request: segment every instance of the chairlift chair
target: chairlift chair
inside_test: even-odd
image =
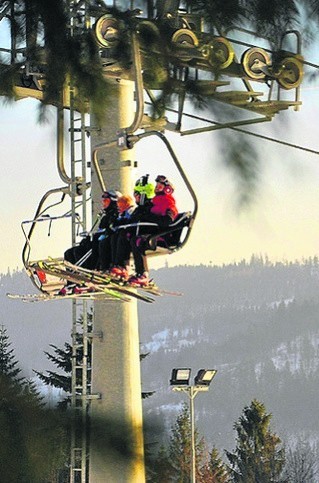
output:
[[[141,235],[147,246],[146,254],[154,256],[157,255],[167,255],[183,248],[189,239],[190,233],[198,211],[198,203],[196,195],[176,155],[170,143],[164,134],[158,131],[148,131],[138,134],[131,134],[125,129],[118,132],[118,145],[123,148],[128,149],[133,147],[137,142],[146,137],[155,136],[159,138],[165,145],[175,166],[177,169],[193,201],[193,210],[188,212],[178,214],[176,220],[163,230],[159,229],[158,233],[146,234]],[[93,162],[101,185],[102,191],[106,189],[99,166],[97,155],[99,147],[109,147],[114,145],[114,141],[98,146],[93,153]],[[118,228],[128,229],[133,227],[138,230],[139,226],[144,228],[148,225],[154,227],[154,223],[142,222],[132,224],[124,225]]]
[[[41,199],[33,219],[22,221],[21,226],[25,239],[25,243],[22,252],[22,259],[24,267],[33,284],[35,285],[37,289],[46,294],[58,291],[61,288],[65,285],[65,281],[62,281],[58,276],[50,276],[42,271],[39,265],[43,260],[30,260],[31,251],[32,249],[31,240],[37,225],[42,222],[49,223],[49,233],[53,221],[64,218],[71,218],[71,213],[67,212],[59,216],[51,216],[47,213],[49,209],[55,207],[63,202],[69,190],[68,186],[49,190]],[[62,195],[60,200],[44,208],[44,204],[50,196],[61,192]],[[59,259],[55,259],[57,263],[64,261],[60,257]],[[27,226],[31,227],[27,231]]]

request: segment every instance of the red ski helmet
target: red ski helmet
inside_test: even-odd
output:
[[[155,180],[156,183],[160,183],[164,185],[164,189],[163,190],[165,194],[170,194],[174,192],[174,188],[173,184],[169,181],[165,175],[158,175]]]

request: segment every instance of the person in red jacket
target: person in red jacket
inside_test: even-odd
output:
[[[152,198],[147,196],[142,205],[141,202],[141,194],[138,190],[134,191],[134,195],[137,207],[130,217],[129,226],[122,228],[117,238],[116,256],[114,258],[114,266],[110,272],[112,276],[125,280],[136,286],[146,286],[149,282],[146,257],[145,252],[147,244],[143,235],[155,234],[164,230],[168,225],[174,221],[178,213],[174,196],[173,197],[174,188],[172,184],[165,176],[160,175],[156,177],[155,196]],[[136,275],[129,277],[127,255],[128,253],[132,253],[134,259]]]
[[[147,220],[143,221],[153,221],[158,223],[160,227],[165,227],[169,225],[173,221],[174,221],[178,213],[174,196],[173,197],[174,188],[171,182],[164,175],[160,175],[156,177],[155,195],[152,199],[151,207],[150,212],[147,216]]]
[[[156,179],[155,194],[151,201],[149,211],[141,216],[140,216],[138,221],[156,223],[158,226],[141,227],[136,235],[131,237],[130,243],[134,260],[136,274],[129,278],[129,283],[134,286],[147,286],[149,283],[149,277],[147,265],[147,260],[145,254],[145,246],[143,242],[143,238],[140,235],[147,233],[148,234],[156,233],[167,227],[171,223],[174,221],[178,214],[178,210],[176,206],[176,202],[174,196],[173,197],[174,188],[171,182],[163,175],[158,175]]]

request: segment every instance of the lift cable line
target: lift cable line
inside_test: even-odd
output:
[[[286,146],[314,154],[319,155],[319,151],[309,148],[291,143],[277,139],[259,134],[248,131],[243,129],[237,128],[229,128],[231,129],[255,137],[265,140],[269,141]]]
[[[256,133],[237,127],[218,122],[201,116],[197,116],[189,113],[182,114],[186,117],[197,120],[209,123],[214,125],[214,127],[209,129],[210,131],[228,128],[229,129],[245,134],[262,139],[279,144],[281,144],[289,147],[307,152],[318,155],[319,151],[303,146],[291,143],[278,139]],[[170,108],[166,108],[166,110],[174,113],[178,113],[178,111],[174,109]],[[183,136],[190,134],[186,131],[179,134]],[[152,104],[147,102],[146,104]]]

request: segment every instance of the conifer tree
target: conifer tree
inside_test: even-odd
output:
[[[63,372],[63,373],[49,370],[45,373],[34,370],[35,373],[45,385],[54,387],[61,390],[67,394],[65,398],[61,401],[59,401],[57,406],[61,409],[66,409],[70,403],[71,385],[72,359],[72,345],[66,341],[63,348],[60,348],[53,344],[49,346],[53,349],[53,353],[48,352],[44,352],[47,357],[55,366]],[[93,316],[92,312],[87,314],[88,320],[88,332],[92,331],[92,322]],[[92,362],[91,361],[92,347],[90,343],[88,346],[88,363]],[[83,354],[80,349],[77,352],[78,363],[81,364]],[[150,397],[154,392],[142,392],[142,398],[144,399]],[[148,353],[139,355],[141,360],[147,357]],[[81,341],[81,335],[77,334],[78,343]],[[82,316],[80,318],[81,321]]]
[[[228,470],[226,465],[221,458],[217,448],[213,447],[209,455],[209,459],[207,463],[202,467],[201,472],[201,479],[199,480],[203,483],[226,483],[230,482],[230,478]]]
[[[15,358],[14,353],[14,349],[10,349],[11,344],[9,341],[9,337],[7,334],[7,330],[4,325],[0,325],[0,377],[5,377],[9,381],[16,383],[21,381],[23,379],[18,377],[22,370],[18,366],[18,362]]]
[[[34,60],[42,59],[44,46],[47,64],[46,77],[45,102],[56,102],[59,98],[62,87],[68,75],[72,76],[80,96],[87,97],[98,110],[98,102],[103,103],[108,87],[103,76],[102,64],[99,58],[97,44],[90,33],[69,28],[68,13],[71,3],[66,0],[11,0],[12,7],[15,5],[20,14],[14,18],[8,17],[17,36],[18,42],[22,44],[31,32],[28,48],[28,55],[32,55]],[[194,12],[202,16],[209,31],[221,34],[224,30],[238,26],[248,26],[255,31],[261,31],[276,44],[284,31],[297,26],[300,16],[297,0],[273,1],[270,9],[268,0],[233,0],[227,1],[193,0],[185,4]],[[131,16],[125,10],[128,4],[121,6],[119,2],[111,7],[104,0],[89,0],[87,4],[91,14],[97,18],[107,12],[125,23],[126,28],[119,39],[120,45],[116,52],[116,60],[124,66],[128,67],[131,61],[129,50],[129,36],[124,32],[136,27]],[[19,74],[19,65],[10,68],[2,61],[0,72],[3,77],[2,89],[10,95],[10,87]],[[171,56],[167,43],[166,27],[159,22],[161,46],[155,56],[163,55],[163,64],[167,65]],[[165,2],[140,0],[137,5],[146,13],[149,5],[159,6]],[[309,16],[315,10],[318,14],[318,8],[312,7],[314,0],[303,0],[302,3],[308,6]],[[146,28],[144,34],[149,47],[155,40]],[[174,6],[169,6],[175,10],[182,6],[182,1],[176,1]],[[187,88],[192,95],[191,82]],[[164,89],[170,89],[169,81]]]
[[[62,422],[57,414],[44,408],[42,398],[33,382],[19,376],[21,371],[15,358],[13,349],[9,349],[11,345],[5,326],[1,325],[0,330],[0,432],[1,436],[0,455],[0,465],[1,471],[0,480],[4,482],[35,483],[42,483],[47,480],[47,476],[61,466],[66,461],[65,452],[66,430],[65,422]]]
[[[187,404],[184,404],[181,411],[178,415],[176,421],[171,428],[171,433],[170,442],[168,448],[161,446],[155,459],[150,459],[147,471],[148,473],[148,481],[155,483],[166,483],[170,482],[189,483],[191,474],[191,430],[189,410]],[[200,438],[197,430],[195,429],[196,476],[197,483],[226,483],[230,481],[226,465],[222,461],[215,447],[208,456],[206,445],[204,438]]]
[[[98,46],[91,31],[70,28],[68,16],[72,2],[65,0],[8,0],[19,11],[17,16],[8,15],[6,19],[17,36],[17,47],[24,46],[29,33],[32,33],[26,53],[36,65],[45,57],[45,84],[43,104],[60,104],[62,90],[68,79],[72,79],[78,110],[86,111],[89,102],[96,119],[102,122],[105,117],[109,97],[112,93],[112,87],[103,74],[103,67]],[[267,36],[276,51],[279,47],[279,42],[284,32],[298,27],[299,21],[303,19],[298,4],[307,5],[308,19],[317,19],[318,10],[314,0],[284,0],[274,0],[270,4],[269,0],[227,0],[195,0],[183,2],[179,1],[173,2],[157,0],[142,0],[131,5],[140,7],[145,15],[148,10],[162,10],[165,3],[173,11],[186,6],[192,13],[200,15],[204,21],[206,30],[221,36],[228,28],[243,27]],[[161,87],[162,94],[158,99],[157,105],[163,115],[166,107],[172,107],[176,99],[176,79],[169,74],[179,68],[179,62],[172,63],[172,51],[166,23],[159,21],[158,25],[159,33],[155,35],[152,29],[138,29],[140,43],[144,45],[144,51],[149,51],[154,44],[154,55],[143,57],[143,74],[146,87],[148,78],[155,80]],[[239,187],[247,188],[238,201],[245,203],[249,198],[249,190],[253,189],[258,178],[258,158],[253,143],[249,143],[237,132],[232,131],[230,135],[222,133],[226,147],[224,154],[225,163],[239,178]],[[130,2],[115,2],[111,8],[108,2],[101,0],[88,0],[86,3],[92,17],[98,18],[107,12],[115,17],[125,26],[119,37],[119,44],[112,56],[119,69],[130,70],[132,63],[130,32],[137,30],[133,15],[126,9]],[[1,95],[14,97],[14,87],[21,75],[21,66],[19,61],[11,64],[0,60],[0,73]],[[211,105],[209,96],[199,91],[196,82],[185,82],[185,92],[197,111],[208,107],[217,111],[218,105]],[[220,74],[217,68],[214,74],[218,78]],[[154,112],[158,111],[155,104]],[[312,17],[313,10],[316,15]]]
[[[62,374],[55,371],[47,370],[45,373],[34,370],[35,373],[45,385],[54,387],[63,391],[67,394],[63,400],[58,402],[57,406],[61,409],[66,409],[70,402],[71,386],[71,373],[72,369],[71,365],[72,355],[72,346],[66,342],[63,348],[58,348],[55,344],[50,344],[54,353],[44,352],[49,360],[55,364],[58,368],[62,370]]]
[[[178,416],[176,421],[171,430],[171,435],[169,449],[169,458],[173,472],[173,476],[175,476],[180,483],[188,483],[189,481],[191,469],[191,429],[189,409],[186,403],[182,408],[181,412]],[[205,443],[203,438],[199,438],[198,432],[195,428],[195,442],[196,464],[196,474],[198,478],[200,475],[200,469],[203,464],[203,461],[205,457]]]
[[[243,413],[233,427],[237,431],[236,448],[233,453],[225,451],[230,464],[231,481],[238,483],[264,483],[279,482],[285,462],[285,455],[284,450],[281,446],[281,439],[275,434],[270,431],[270,427],[271,414],[267,413],[264,404],[254,399],[249,406],[244,408]]]
[[[155,459],[148,461],[147,459],[147,481],[154,483],[167,483],[174,480],[172,480],[173,471],[173,468],[170,461],[167,449],[162,445],[159,450]]]

